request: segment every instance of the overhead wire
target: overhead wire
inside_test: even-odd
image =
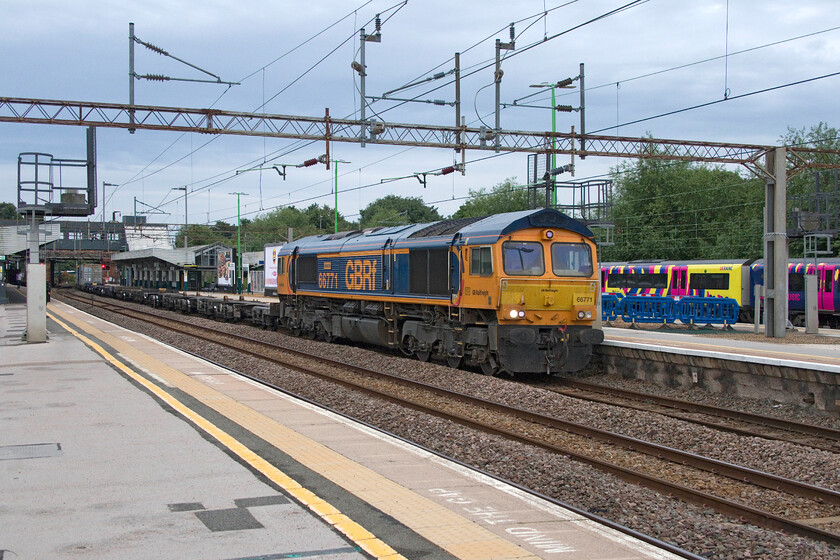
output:
[[[614,14],[618,13],[636,5],[643,3],[645,3],[650,0],[634,0],[626,4],[609,12],[600,15],[585,22],[547,38],[545,38],[541,41],[533,43],[523,49],[523,51],[534,47],[538,45],[563,35],[573,30],[584,26]],[[403,1],[396,4],[381,13],[387,13],[388,11],[396,9],[398,12],[407,2],[407,0],[403,0]],[[199,150],[211,142],[218,138],[218,134],[197,149]],[[193,190],[191,193],[203,190],[209,187],[205,186]],[[181,161],[186,158],[180,158],[180,159],[162,169],[164,169]],[[466,75],[471,75],[485,68],[487,67],[485,66]],[[383,113],[394,108],[403,104],[398,105],[379,112]],[[280,93],[289,87],[291,84],[289,86],[280,92],[267,101],[270,101]],[[340,46],[346,44],[347,40],[344,40]],[[395,14],[391,14],[385,21],[394,15]],[[311,71],[311,68],[305,72],[304,75],[310,71]],[[435,88],[430,91],[434,91],[440,88]],[[371,18],[366,24],[370,22],[374,18]],[[562,7],[572,2],[557,7]],[[323,61],[324,59],[315,64],[316,65]],[[337,48],[330,52],[335,52]],[[349,18],[349,13],[348,16],[344,16]],[[355,36],[355,33],[351,36]]]
[[[638,122],[642,122],[646,120],[650,120],[666,116],[677,113],[707,106],[722,102],[722,101],[731,99],[735,99],[761,93],[765,93],[776,89],[780,89],[785,87],[789,87],[794,85],[798,85],[812,81],[829,77],[839,74],[839,73],[828,74],[821,76],[817,77],[781,85],[752,92],[733,97],[727,98],[691,107],[650,117],[627,123],[624,125],[634,124]],[[772,43],[768,45],[764,45],[747,49],[733,53],[729,53],[730,56],[744,52],[746,52],[760,48],[763,48],[767,46],[789,41],[794,40],[799,38],[808,37],[819,33],[823,33],[838,28],[831,28],[831,29],[804,35],[798,37]],[[664,72],[672,70],[672,69],[668,69],[633,78],[627,80],[638,79],[642,77],[653,75]],[[506,153],[504,154],[495,154],[486,158],[479,158],[482,159],[488,159],[491,157],[497,157],[501,155],[507,155]],[[619,9],[631,7],[629,6],[636,3],[631,3]],[[699,64],[705,61],[700,61],[690,64]],[[712,60],[717,59],[722,57],[716,57],[706,60]],[[528,47],[536,46],[536,45],[542,43],[536,43]],[[683,65],[674,69],[684,67],[689,65]],[[593,132],[593,134],[602,131],[600,130]],[[436,88],[429,91],[433,91],[440,88]],[[376,183],[375,185],[383,184],[381,183]],[[559,34],[552,37],[552,38],[560,35]],[[587,88],[590,89],[596,89],[594,88]],[[601,130],[607,130],[606,128]],[[598,87],[603,87],[601,86],[595,86]],[[440,87],[444,87],[445,85]]]

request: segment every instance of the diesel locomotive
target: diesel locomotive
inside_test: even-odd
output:
[[[579,222],[554,209],[541,209],[500,214],[482,218],[457,219],[306,237],[285,245],[277,251],[278,323],[298,335],[329,340],[340,338],[398,349],[421,360],[439,359],[456,368],[463,363],[480,367],[485,374],[574,372],[588,365],[594,345],[603,342],[603,331],[593,328],[599,294],[596,246],[591,231]]]

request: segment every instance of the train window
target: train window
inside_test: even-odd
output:
[[[690,275],[689,281],[690,289],[695,290],[729,290],[729,275],[725,273],[694,273]]]
[[[277,260],[277,275],[283,275],[285,272],[285,259],[282,257],[278,257]]]
[[[623,273],[613,272],[607,274],[608,282],[609,287],[614,288],[619,288],[623,289],[627,288],[627,275]]]
[[[491,247],[475,247],[471,249],[470,257],[471,259],[470,270],[470,274],[474,276],[491,276],[493,272]]]
[[[685,284],[686,276],[680,269],[674,268],[672,271],[672,289],[682,290],[686,288]]]
[[[633,287],[646,289],[650,288],[657,289],[663,289],[667,288],[667,273],[649,273],[635,272],[632,276]]]
[[[826,272],[825,277],[825,281],[823,287],[823,291],[826,293],[832,293],[832,284],[833,278],[830,270]]]
[[[541,243],[533,242],[514,242],[510,241],[503,243],[503,266],[506,274],[513,275],[542,276],[545,270],[543,251],[543,247]]]
[[[789,283],[788,292],[805,292],[805,281],[803,273],[790,273],[789,276]]]
[[[552,269],[556,276],[580,276],[587,277],[591,276],[593,272],[591,250],[589,246],[583,243],[552,243],[551,248]]]

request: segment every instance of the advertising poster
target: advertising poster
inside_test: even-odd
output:
[[[224,286],[229,287],[233,285],[235,280],[234,275],[235,264],[232,261],[232,251],[228,250],[219,250],[217,253],[218,273],[217,286]]]
[[[271,296],[276,295],[277,289],[277,255],[279,248],[283,245],[266,245],[264,248],[264,267],[265,277],[264,281],[265,295]]]

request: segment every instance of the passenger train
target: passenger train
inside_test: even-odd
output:
[[[739,320],[751,323],[754,319],[756,285],[763,285],[764,265],[761,259],[744,260],[690,261],[636,261],[624,263],[602,263],[601,268],[601,293],[620,293],[624,295],[658,295],[678,298],[689,295],[712,296],[732,298],[736,300],[740,309]],[[788,299],[789,319],[794,326],[805,326],[805,274],[816,274],[819,320],[821,326],[840,329],[840,258],[821,259],[815,263],[793,258],[788,264]]]

